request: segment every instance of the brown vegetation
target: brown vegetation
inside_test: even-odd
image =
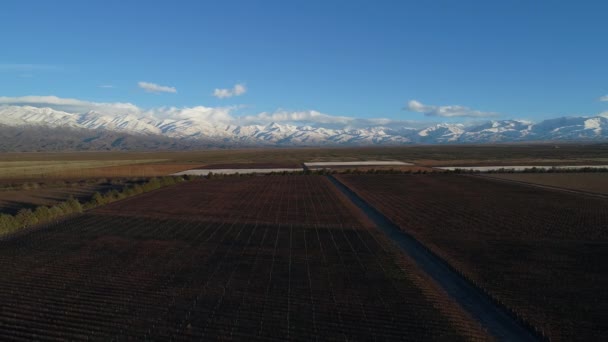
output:
[[[486,175],[488,177],[540,185],[567,189],[595,193],[608,194],[608,173],[593,173],[589,172],[587,173],[518,173],[496,174]]]
[[[356,226],[369,225],[360,213],[345,206],[345,199],[338,193],[325,177],[311,176],[244,176],[194,181],[190,183],[164,189],[157,193],[145,195],[125,201],[118,204],[105,206],[96,210],[97,213],[107,213],[113,215],[140,216],[162,218],[175,218],[212,221],[218,222],[235,221],[253,223],[324,225]]]
[[[426,279],[405,257],[399,257],[390,243],[374,230],[366,227],[325,177],[311,176],[237,177],[196,181],[160,190],[100,208],[65,223],[0,243],[0,302],[4,303],[0,316],[0,338],[108,339],[113,338],[171,340],[263,339],[270,340],[460,340],[483,339],[488,337]]]
[[[603,260],[608,260],[608,200],[499,182],[473,177],[438,174],[434,175],[342,175],[338,177],[404,229],[413,235],[501,303],[510,308],[553,340],[600,340],[608,334],[607,316],[608,308],[608,266]]]

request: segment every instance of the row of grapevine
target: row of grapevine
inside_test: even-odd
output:
[[[442,174],[423,176],[339,176],[341,180],[367,201],[445,260],[460,273],[492,297],[496,302],[510,310],[515,317],[548,338],[562,340],[596,340],[608,332],[606,314],[608,307],[608,296],[604,290],[608,285],[608,269],[598,261],[608,257],[605,246],[608,242],[608,201],[600,198],[535,188],[472,177]]]
[[[139,339],[174,340],[260,339],[269,340],[438,340],[485,339],[484,333],[428,283],[411,262],[401,256],[381,234],[359,222],[358,216],[323,176],[270,176],[201,180],[169,187],[95,209],[65,222],[0,242],[0,303],[0,339],[30,340]]]

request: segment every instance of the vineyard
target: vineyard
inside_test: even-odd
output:
[[[579,191],[608,195],[608,174],[601,172],[595,173],[590,172],[586,173],[515,173],[493,174],[488,176],[495,178],[519,182],[523,182],[545,186],[555,187]]]
[[[608,334],[608,265],[604,262],[608,257],[608,200],[466,176],[436,174],[432,175],[339,175],[339,179],[406,231],[410,233],[499,302],[553,340],[600,340]]]
[[[145,339],[168,340],[264,339],[269,340],[390,340],[394,339],[425,340],[487,340],[481,329],[382,235],[322,176],[264,176],[202,180],[179,184],[103,206],[61,223],[40,228],[28,234],[0,241],[0,339],[23,340]]]

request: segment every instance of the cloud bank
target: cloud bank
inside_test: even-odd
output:
[[[220,99],[233,97],[234,96],[239,96],[245,93],[246,93],[247,90],[244,84],[237,84],[231,89],[222,89],[216,88],[213,93],[213,97],[214,96]]]
[[[603,95],[605,96],[600,97],[599,100],[600,101],[604,102],[608,102],[608,95]]]
[[[425,105],[418,101],[414,100],[410,100],[406,108],[407,110],[420,113],[424,113],[425,116],[440,117],[450,118],[457,117],[481,118],[494,117],[500,116],[499,114],[494,112],[485,112],[458,105],[441,106]]]
[[[103,103],[93,102],[69,98],[62,98],[55,96],[24,96],[20,97],[0,97],[0,105],[30,106],[37,107],[46,107],[70,113],[83,113],[91,111],[96,111],[101,113],[110,115],[115,114],[132,114],[136,115],[141,113],[141,109],[135,105],[130,103]]]
[[[308,125],[316,127],[350,129],[368,128],[377,126],[396,127],[421,127],[428,126],[429,122],[404,121],[379,118],[367,119],[332,115],[313,110],[301,111],[293,111],[282,109],[271,112],[264,112],[248,115],[237,115],[239,106],[209,107],[204,106],[184,107],[159,107],[148,109],[141,108],[131,103],[117,102],[113,103],[95,102],[69,98],[62,98],[55,96],[24,96],[20,97],[0,97],[0,105],[27,106],[42,108],[49,108],[75,114],[85,113],[93,111],[109,116],[128,115],[133,115],[140,118],[151,117],[158,119],[179,120],[190,120],[211,125],[217,124],[234,125],[265,125],[273,122],[297,125]]]
[[[158,93],[162,92],[171,93],[177,93],[177,92],[176,88],[167,86],[163,86],[153,83],[140,81],[139,83],[138,81],[138,86],[148,92]]]

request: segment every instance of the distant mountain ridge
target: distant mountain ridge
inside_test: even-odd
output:
[[[331,128],[307,125],[297,125],[275,122],[264,125],[237,125],[233,123],[210,122],[193,117],[185,118],[157,119],[151,116],[138,116],[131,114],[108,115],[93,111],[79,114],[63,112],[55,109],[26,106],[0,106],[0,122],[3,141],[1,148],[9,151],[16,140],[12,133],[25,132],[29,135],[43,132],[62,132],[62,134],[46,133],[56,137],[55,142],[74,140],[70,145],[86,149],[93,148],[94,144],[86,144],[96,141],[108,141],[100,145],[102,149],[161,148],[190,148],[206,146],[258,146],[262,145],[291,146],[334,145],[395,145],[399,144],[496,143],[546,141],[602,141],[608,139],[608,118],[603,116],[589,117],[563,117],[535,123],[519,120],[496,120],[477,125],[442,123],[423,128],[384,125],[372,126],[365,128]],[[122,137],[124,143],[111,141],[113,137]]]

